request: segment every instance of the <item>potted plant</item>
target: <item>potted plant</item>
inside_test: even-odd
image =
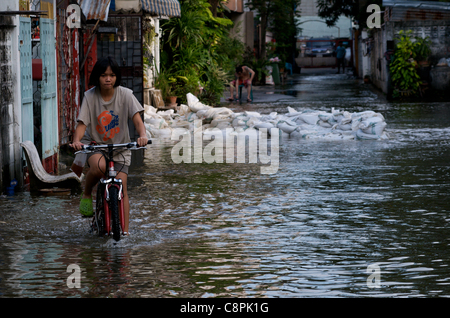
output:
[[[176,76],[172,76],[168,77],[168,82],[169,86],[166,97],[167,97],[172,105],[177,103],[176,102],[176,101],[180,94],[182,94],[183,89],[189,82],[188,78],[185,76],[174,75]]]
[[[170,102],[171,105],[176,104],[177,96],[177,81],[175,77],[169,77],[168,80],[169,85],[169,89],[167,93],[167,97]]]

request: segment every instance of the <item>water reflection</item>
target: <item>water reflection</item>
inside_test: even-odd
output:
[[[280,147],[280,168],[276,175],[261,175],[259,164],[173,164],[170,157],[171,143],[156,143],[148,153],[144,167],[130,172],[131,227],[132,235],[116,245],[106,238],[101,239],[90,234],[88,221],[78,216],[78,196],[33,197],[26,193],[10,197],[0,196],[0,296],[5,297],[346,297],[425,297],[450,295],[450,282],[448,238],[450,176],[448,135],[450,131],[448,104],[391,104],[378,100],[373,94],[357,87],[363,97],[343,99],[340,104],[326,100],[315,103],[302,99],[288,105],[298,109],[311,108],[328,110],[334,107],[356,112],[369,109],[384,113],[392,139],[384,141],[352,141],[284,140]],[[76,263],[82,268],[81,289],[69,289],[66,284],[69,274],[66,267]],[[367,288],[367,266],[377,264],[381,270],[380,288]],[[286,108],[286,104],[261,105],[262,112],[280,111]],[[236,110],[249,105],[237,105]]]

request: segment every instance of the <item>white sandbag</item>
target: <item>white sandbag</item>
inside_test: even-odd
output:
[[[356,133],[356,136],[358,140],[376,140],[381,139],[381,136],[377,135],[364,133],[360,128]]]
[[[159,118],[145,118],[144,121],[145,123],[151,125],[153,129],[154,128],[158,129],[167,128],[168,126],[167,122],[162,118],[158,119]]]
[[[282,131],[288,134],[292,133],[297,127],[297,125],[292,125],[285,121],[280,121],[277,125],[278,128]]]
[[[186,121],[191,122],[189,123],[196,121],[194,120],[200,119],[197,116],[197,114],[193,112],[190,112],[187,116]]]
[[[172,121],[174,119],[175,115],[175,113],[173,109],[168,109],[170,110],[161,111],[157,113],[160,116],[165,120],[168,121]]]
[[[383,119],[384,118],[378,117],[371,117],[367,119],[361,122],[360,122],[359,126],[358,126],[361,131],[366,134],[371,134],[381,136],[386,126],[386,124]]]
[[[339,123],[346,118],[346,113],[344,112],[335,112],[332,117],[335,122]]]
[[[182,104],[181,104],[178,109],[177,112],[180,116],[186,116],[190,111],[190,110],[189,106]]]
[[[200,110],[208,109],[212,106],[208,106],[199,102],[200,103],[193,104],[195,105],[190,106],[191,111],[196,112],[198,112]]]
[[[196,114],[198,118],[204,120],[202,119],[207,119],[206,115],[209,109],[205,108],[206,109],[201,109],[196,112]],[[212,118],[209,118],[209,120],[212,120]]]
[[[278,115],[277,116],[277,112],[272,112],[268,115],[262,115],[260,118],[261,121],[265,122],[269,121],[276,120]]]
[[[298,126],[295,130],[290,133],[290,137],[293,138],[298,138],[296,139],[302,138],[303,135],[300,129],[299,128]]]
[[[249,119],[250,118],[243,116],[239,116],[241,117],[237,117],[232,120],[231,125],[235,128],[248,128],[247,123],[247,122]]]
[[[322,114],[318,114],[319,120],[324,123],[328,123],[332,125],[330,127],[338,122],[336,120],[333,115],[334,114],[328,113],[320,113]]]
[[[246,123],[247,127],[252,128],[256,125],[255,124],[259,123],[260,121],[259,117],[250,117],[247,121]]]
[[[358,121],[363,121],[368,118],[373,117],[381,117],[384,121],[384,117],[380,114],[373,111],[365,111],[363,112],[355,113],[351,114],[351,118],[353,119],[353,122]]]
[[[228,122],[225,121],[221,122],[215,127],[221,130],[224,130],[228,128],[232,128],[231,123],[232,122]]]
[[[364,111],[366,112],[355,113],[351,115],[352,121],[352,130],[356,132],[360,128],[360,124],[370,118],[378,118],[383,121],[384,121],[384,117],[380,114],[373,111]]]
[[[157,135],[158,135],[157,138],[162,139],[170,139],[172,135],[172,129],[170,128],[164,128],[156,131]]]
[[[233,113],[232,110],[229,109],[225,107],[216,108],[212,107],[205,112],[202,109],[201,117],[203,118],[212,120],[220,117],[223,118],[228,117]]]
[[[275,125],[273,123],[269,122],[264,122],[260,121],[256,123],[255,122],[254,128],[259,129],[265,128],[269,130],[272,128],[275,128]]]
[[[257,112],[247,111],[244,112],[245,116],[250,117],[259,117],[257,118],[261,117],[261,114]]]
[[[319,118],[318,114],[301,114],[297,116],[295,120],[298,124],[304,123],[312,125],[316,125],[318,123],[319,119]]]
[[[336,127],[337,129],[345,131],[352,131],[352,126],[351,122],[349,123],[342,123],[342,122],[336,125]]]
[[[156,108],[150,105],[144,104],[144,113],[146,113],[150,115],[152,114],[156,114],[157,110]]]
[[[189,129],[190,125],[191,124],[187,121],[180,119],[178,119],[173,121],[171,127],[174,128],[182,128]]]
[[[235,114],[231,109],[224,107],[212,107],[202,103],[192,94],[187,94],[188,105],[181,105],[176,113],[172,110],[157,113],[154,107],[145,104],[144,111],[144,119],[147,135],[152,138],[170,138],[171,132],[177,132],[182,129],[187,133],[195,133],[211,134],[218,129],[225,134],[235,135],[252,133],[262,129],[267,129],[267,133],[271,134],[271,130],[276,129],[280,138],[343,140],[350,140],[354,139],[367,140],[387,139],[388,135],[384,132],[386,124],[382,115],[373,111],[365,111],[351,114],[347,111],[331,109],[331,112],[317,111],[309,109],[298,111],[291,107],[287,107],[287,113],[281,114],[274,112],[267,115],[254,111],[246,111]],[[197,120],[201,120],[200,125]]]
[[[294,109],[293,108],[288,106],[287,109],[288,109],[288,113],[285,115],[289,117],[293,117],[296,116],[301,115],[301,112],[299,112]]]
[[[318,125],[325,128],[332,128],[333,126],[333,124],[332,124],[327,121],[323,121],[319,120]]]
[[[189,93],[186,95],[187,101],[187,103],[190,108],[193,104],[194,105],[199,102],[199,99],[191,93]]]
[[[231,121],[231,118],[217,118],[219,119],[214,119],[211,121],[211,125],[212,127],[216,127],[223,123],[227,123],[225,124],[230,125]]]
[[[171,140],[177,140],[177,138],[179,139],[181,136],[190,134],[189,129],[184,128],[180,127],[176,127],[171,130]],[[174,136],[178,136],[176,137]]]

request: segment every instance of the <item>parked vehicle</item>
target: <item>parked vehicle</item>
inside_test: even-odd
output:
[[[306,43],[305,56],[308,57],[330,57],[332,56],[335,49],[335,42],[332,40],[328,38],[312,38]]]

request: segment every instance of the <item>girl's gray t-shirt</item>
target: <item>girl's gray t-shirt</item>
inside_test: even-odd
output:
[[[85,135],[81,142],[88,145],[92,140],[99,144],[126,143],[130,142],[130,138],[128,124],[128,120],[133,118],[135,114],[144,110],[130,89],[120,86],[114,88],[114,94],[110,101],[104,101],[100,94],[100,90],[95,87],[85,92],[79,115],[77,121],[84,123],[87,127]],[[131,162],[131,150],[124,150],[122,151],[117,151],[114,157],[115,161],[129,166]]]

